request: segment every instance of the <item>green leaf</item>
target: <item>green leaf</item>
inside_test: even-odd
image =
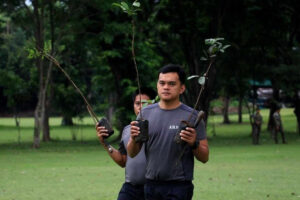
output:
[[[193,75],[191,76],[190,76],[186,79],[189,80],[190,80],[194,78],[198,78],[200,76],[198,75]]]
[[[157,103],[160,99],[161,98],[157,95],[155,98],[155,100]]]
[[[205,83],[206,78],[203,76],[202,76],[198,79],[198,83],[201,85],[204,85]]]
[[[231,46],[232,45],[225,45],[225,47],[224,45],[222,49],[224,50]]]
[[[207,61],[208,59],[204,57],[201,57],[200,60],[203,61]]]
[[[118,3],[117,3],[112,3],[113,6],[120,7],[121,9],[122,5]]]
[[[223,38],[215,38],[216,41],[223,40],[225,39]]]
[[[135,1],[134,1],[132,5],[136,7],[140,7],[140,2],[137,1],[137,0]]]
[[[128,4],[125,2],[121,2],[121,7],[122,5],[123,10],[129,12],[130,10]]]
[[[205,39],[205,44],[207,45],[211,45],[215,43],[216,41],[217,40],[211,38],[209,39]]]

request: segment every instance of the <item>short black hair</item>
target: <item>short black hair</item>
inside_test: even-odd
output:
[[[172,64],[168,64],[164,66],[159,70],[158,77],[160,73],[165,74],[165,73],[174,72],[178,74],[180,82],[182,83],[180,84],[185,84],[186,76],[186,74],[182,67],[180,65]]]
[[[155,91],[151,88],[147,87],[141,87],[141,93],[142,95],[146,95],[152,100],[153,98],[154,100],[157,95]],[[136,90],[132,96],[133,102],[135,101],[137,95],[139,95],[139,91],[137,88]]]

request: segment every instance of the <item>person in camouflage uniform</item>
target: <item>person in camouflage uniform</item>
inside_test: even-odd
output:
[[[261,109],[257,108],[256,112],[257,113],[252,116],[253,118],[253,131],[252,136],[253,140],[253,144],[259,144],[259,140],[261,128],[261,126],[263,119],[261,113],[260,115],[260,110]]]
[[[280,113],[280,108],[279,106],[275,112],[274,112],[273,116],[274,124],[273,133],[273,137],[275,141],[276,144],[278,144],[278,138],[277,136],[279,131],[281,133],[282,141],[282,143],[286,143],[285,137],[282,124]]]

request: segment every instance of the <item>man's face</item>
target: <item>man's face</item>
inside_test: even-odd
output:
[[[161,100],[164,101],[168,102],[173,101],[179,99],[180,94],[182,94],[183,93],[185,89],[185,85],[181,84],[178,74],[175,72],[164,73],[166,74],[160,73],[159,76],[157,84],[157,88],[158,94]]]
[[[143,101],[144,100],[150,100],[150,99],[147,95],[143,94],[141,95],[138,95],[136,96],[134,102],[134,111],[136,115],[138,115],[142,107],[142,103],[140,101],[140,96],[141,96],[141,100]]]

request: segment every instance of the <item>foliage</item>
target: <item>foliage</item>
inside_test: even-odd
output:
[[[36,89],[33,83],[34,79],[31,77],[30,70],[27,68],[32,64],[26,60],[26,52],[24,48],[23,48],[26,44],[26,35],[25,31],[21,28],[12,23],[10,18],[4,15],[0,15],[0,20],[2,20],[1,27],[5,27],[6,30],[2,32],[0,39],[2,41],[0,47],[0,86],[3,90],[3,94],[7,100],[7,105],[2,105],[3,108],[8,107],[10,111],[15,113],[21,111],[29,105],[35,99],[31,97],[32,91]],[[0,96],[0,98],[4,98]]]
[[[100,115],[105,115],[112,109],[119,130],[133,118],[131,94],[136,88],[134,68],[132,62],[130,52],[131,39],[130,35],[131,27],[130,20],[134,18],[136,25],[136,59],[138,63],[141,76],[141,84],[156,88],[157,70],[163,65],[169,63],[176,63],[181,64],[189,75],[205,73],[206,63],[201,62],[205,38],[225,38],[230,41],[231,49],[216,61],[213,85],[205,96],[210,98],[226,95],[233,98],[245,98],[249,92],[249,79],[261,80],[270,79],[275,88],[284,90],[286,96],[290,98],[299,88],[299,24],[299,14],[300,8],[297,1],[262,1],[256,0],[234,1],[150,1],[140,0],[140,5],[127,1],[119,1],[115,4],[121,9],[116,9],[112,5],[116,0],[98,1],[85,1],[81,0],[71,1],[55,0],[45,3],[45,46],[49,45],[51,33],[49,19],[50,8],[48,3],[53,1],[55,48],[55,56],[87,96]],[[12,107],[8,108],[7,100],[8,96],[4,94],[4,90],[15,99],[22,99],[22,105],[15,102],[23,112],[25,107],[33,110],[36,102],[38,83],[38,71],[34,66],[33,61],[28,59],[25,50],[34,46],[32,17],[27,13],[33,9],[29,3],[26,8],[22,1],[14,0],[10,1],[5,0],[0,3],[0,59],[1,73],[10,77],[10,81],[23,85],[10,87],[5,80],[0,87],[0,98],[4,105],[0,111],[11,112]],[[71,91],[69,82],[54,68],[50,93],[52,97],[52,114],[63,115],[68,112],[72,115],[81,115],[86,113],[85,109],[76,91]],[[190,106],[195,102],[200,86],[192,81],[187,82],[187,90],[182,100]],[[8,21],[11,26],[11,33],[6,35]],[[212,54],[215,48],[211,48]],[[13,94],[15,88],[17,92]],[[143,12],[138,11],[142,8]]]
[[[229,45],[223,45],[220,41],[225,39],[223,38],[212,38],[210,39],[205,39],[205,44],[210,46],[208,48],[204,53],[206,57],[203,57],[199,58],[203,61],[205,61],[209,60],[210,62],[207,69],[206,70],[206,74],[205,72],[204,76],[194,75],[189,76],[187,79],[188,80],[195,78],[198,78],[198,83],[203,86],[204,86],[205,82],[207,77],[206,77],[211,65],[212,65],[212,62],[214,62],[216,57],[219,53],[224,53],[227,48],[231,46]]]
[[[130,16],[137,15],[137,11],[141,11],[140,7],[139,9],[140,5],[140,2],[136,0],[132,3],[131,7],[130,5],[129,7],[127,3],[122,1],[121,3],[114,3],[111,5],[115,6],[120,7],[123,11],[124,12],[128,14]]]

